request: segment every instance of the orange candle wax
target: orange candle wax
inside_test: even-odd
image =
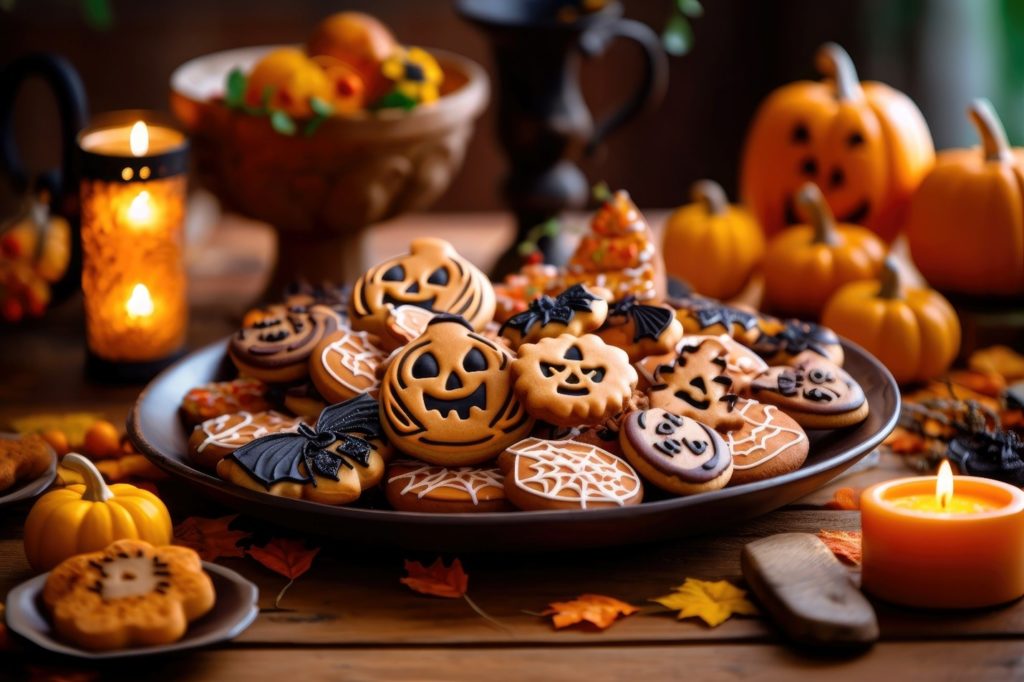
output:
[[[862,586],[866,591],[889,602],[918,607],[943,608],[975,608],[1008,602],[1024,595],[1024,492],[1013,486],[989,479],[948,475],[952,486],[946,491],[938,488],[942,473],[939,477],[920,477],[885,482],[865,490],[861,499],[863,542]]]

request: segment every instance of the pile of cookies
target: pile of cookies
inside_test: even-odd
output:
[[[617,276],[568,270],[559,291],[539,295],[498,324],[495,288],[486,276],[442,239],[414,239],[408,252],[369,269],[346,291],[302,292],[281,303],[249,313],[228,347],[240,379],[199,387],[186,397],[181,411],[194,427],[190,443],[192,461],[232,484],[276,495],[338,505],[352,503],[381,488],[393,509],[434,513],[514,510],[591,509],[641,503],[647,485],[660,489],[659,495],[690,495],[774,477],[801,467],[809,451],[805,429],[835,429],[863,421],[869,409],[863,390],[842,367],[844,353],[836,335],[817,324],[778,319],[697,296],[663,300],[651,294],[653,267],[636,269],[637,290],[624,284],[632,274],[617,259],[608,259]],[[599,214],[607,221],[609,211],[640,212],[616,194]],[[616,293],[601,285],[615,282]]]

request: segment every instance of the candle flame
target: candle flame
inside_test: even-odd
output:
[[[134,287],[125,307],[129,318],[135,319],[148,317],[152,315],[154,310],[153,302],[147,287],[141,283],[137,283]]]
[[[146,155],[149,149],[149,137],[148,128],[144,122],[140,120],[133,125],[130,131],[129,141],[131,152],[134,157],[140,157]]]
[[[133,199],[127,211],[127,216],[130,221],[135,224],[144,224],[151,221],[153,211],[151,197],[149,191],[143,190]]]
[[[939,506],[943,510],[948,510],[953,497],[954,487],[954,479],[949,461],[944,459],[938,471],[936,487],[936,500]]]

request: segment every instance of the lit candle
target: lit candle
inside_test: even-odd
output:
[[[903,479],[881,483],[866,490],[861,499],[863,542],[862,585],[866,591],[887,601],[910,606],[938,608],[974,608],[1004,603],[1024,596],[1024,491],[999,481],[976,477],[953,476],[948,463],[944,462],[937,476]]]

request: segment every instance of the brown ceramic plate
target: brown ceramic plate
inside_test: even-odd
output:
[[[0,492],[0,507],[31,499],[41,494],[52,484],[56,477],[57,461],[57,456],[53,449],[49,448],[51,456],[50,462],[45,472],[40,476],[32,480],[19,482],[7,490]],[[0,439],[14,439],[19,438],[20,434],[6,433],[0,433]]]
[[[304,531],[367,543],[413,550],[455,551],[555,550],[628,544],[699,534],[772,511],[815,491],[877,447],[895,426],[900,404],[898,388],[890,373],[876,359],[855,344],[844,341],[847,371],[862,385],[870,405],[870,417],[857,426],[839,430],[809,432],[811,451],[803,468],[775,478],[684,498],[656,498],[634,506],[584,511],[553,511],[453,514],[433,514],[393,511],[381,503],[344,507],[334,507],[306,501],[277,497],[233,486],[194,467],[188,458],[187,435],[178,417],[178,406],[187,391],[199,384],[234,376],[226,355],[226,341],[221,341],[192,353],[157,376],[141,394],[128,420],[128,432],[135,446],[160,468],[234,510]]]

